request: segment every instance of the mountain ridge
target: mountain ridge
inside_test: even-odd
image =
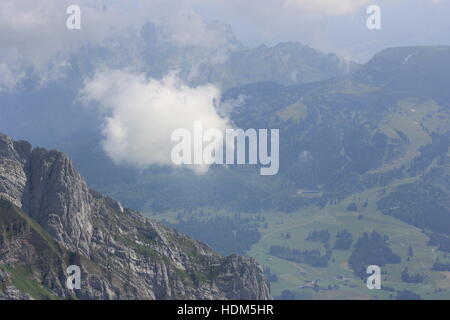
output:
[[[262,269],[253,259],[234,255],[224,257],[212,251],[209,247],[159,223],[150,220],[130,209],[125,209],[116,201],[88,188],[82,177],[74,168],[69,158],[61,152],[38,148],[32,149],[30,143],[23,141],[15,141],[0,133],[0,297],[7,299],[45,299],[49,298],[84,299],[271,299],[269,286]],[[65,287],[66,267],[73,264],[79,265],[82,271],[82,284],[80,290],[71,291]]]

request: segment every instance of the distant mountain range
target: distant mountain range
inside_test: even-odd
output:
[[[224,90],[235,87],[253,83],[270,81],[285,85],[295,85],[320,81],[346,75],[351,73],[358,69],[359,65],[354,62],[346,60],[332,53],[326,54],[307,46],[294,42],[282,43],[272,47],[268,47],[264,45],[254,48],[237,50],[231,53],[228,59],[224,63],[212,65],[205,65],[201,67],[198,77],[193,82],[198,84],[205,83],[210,83],[219,84]]]
[[[112,69],[127,69],[136,70],[154,79],[160,79],[170,72],[176,72],[184,83],[192,86],[210,84],[216,85],[223,92],[230,88],[257,82],[275,81],[285,85],[294,85],[313,82],[345,75],[359,68],[356,63],[344,59],[332,53],[324,53],[299,43],[282,43],[273,47],[262,46],[254,48],[248,48],[238,41],[227,26],[219,23],[211,23],[209,29],[221,36],[217,44],[205,47],[197,45],[182,46],[171,43],[165,31],[148,22],[139,33],[130,35],[125,43],[119,39],[113,40],[114,45],[93,45],[87,46],[72,54],[58,80],[42,84],[38,77],[32,73],[27,75],[26,80],[13,92],[0,92],[0,103],[2,107],[2,116],[0,120],[0,130],[16,138],[28,139],[34,144],[50,147],[62,147],[64,151],[72,151],[65,145],[72,143],[73,137],[85,133],[91,135],[100,134],[101,117],[95,109],[82,106],[79,99],[79,91],[83,88],[85,80],[93,75],[98,68],[107,66]],[[39,130],[43,126],[50,130]]]

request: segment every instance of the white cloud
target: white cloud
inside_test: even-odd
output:
[[[0,62],[0,92],[5,91],[9,91],[15,88],[22,80],[25,76],[24,72],[20,70],[16,70],[12,67]]]
[[[370,3],[370,0],[284,0],[286,5],[291,6],[296,6],[307,11],[318,12],[328,15],[338,15],[351,13],[353,12],[362,6]]]
[[[218,5],[224,8],[228,7],[237,10],[244,11],[254,17],[256,15],[261,15],[266,16],[269,12],[274,16],[272,18],[277,19],[276,14],[280,14],[292,13],[292,11],[299,13],[299,11],[306,11],[310,13],[319,13],[323,15],[338,15],[351,13],[363,6],[374,1],[368,0],[266,0],[262,2],[259,0],[215,0],[208,3],[210,6]],[[270,23],[270,19],[265,21]]]
[[[81,93],[81,97],[88,103],[97,102],[106,114],[103,131],[104,137],[103,144],[104,150],[116,163],[129,164],[142,168],[155,164],[160,165],[172,165],[171,156],[171,150],[175,143],[170,140],[173,130],[181,128],[192,130],[194,121],[201,121],[205,130],[211,128],[216,128],[224,132],[227,125],[228,120],[218,115],[215,105],[220,99],[220,91],[214,86],[210,85],[194,87],[185,86],[175,74],[170,74],[160,81],[147,78],[143,75],[121,70],[105,70],[96,73],[94,77],[86,81],[85,86]],[[191,167],[197,171],[204,171],[205,167]]]
[[[39,77],[41,81],[58,78],[65,69],[70,54],[88,43],[99,43],[108,37],[112,21],[120,26],[123,20],[120,15],[120,11],[114,9],[105,13],[96,6],[90,5],[85,0],[77,1],[82,7],[82,21],[95,21],[95,24],[84,23],[82,30],[71,31],[66,28],[66,20],[68,16],[66,12],[67,7],[75,1],[65,0],[32,1],[20,0],[1,0],[0,5],[0,48],[0,62],[15,66],[12,70],[20,74],[29,69],[33,70]],[[5,77],[0,75],[0,82],[5,82]]]
[[[219,61],[226,59],[222,54],[232,49],[220,28],[213,28],[202,20],[192,9],[192,4],[197,1],[183,0],[77,0],[52,0],[40,1],[18,0],[1,0],[0,8],[0,64],[9,65],[8,73],[0,74],[0,88],[11,89],[19,82],[10,80],[14,78],[20,80],[25,70],[32,70],[42,82],[63,77],[68,70],[70,55],[87,45],[107,48],[112,51],[116,58],[126,62],[121,64],[128,65],[139,64],[141,59],[136,59],[134,50],[139,47],[140,40],[138,34],[144,24],[150,22],[157,24],[164,40],[171,44],[182,48],[189,46],[211,51],[216,50],[212,56]],[[66,8],[71,5],[78,5],[81,9],[81,30],[68,30],[66,26],[67,13]]]

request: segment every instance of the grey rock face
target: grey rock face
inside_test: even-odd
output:
[[[79,174],[75,170],[71,162],[64,154],[54,151],[47,151],[43,149],[34,149],[29,160],[28,176],[29,180],[29,193],[26,198],[27,200],[25,210],[34,219],[48,232],[68,249],[74,251],[79,251],[85,254],[89,254],[89,245],[93,230],[92,220],[90,215],[92,204],[92,199],[86,184]]]
[[[71,162],[65,155],[56,151],[49,151],[37,148],[31,151],[31,145],[26,142],[16,142],[4,135],[0,135],[0,197],[9,200],[29,214],[29,216],[38,222],[43,228],[64,245],[68,249],[75,251],[79,250],[87,255],[89,251],[89,244],[92,233],[92,223],[89,216],[91,199],[88,187],[80,175],[75,171]]]
[[[4,135],[0,135],[0,200],[0,236],[0,298],[17,299],[35,298],[129,299],[271,299],[270,289],[261,267],[252,259],[235,255],[224,257],[212,251],[208,246],[195,241],[180,233],[148,219],[130,209],[125,209],[116,201],[89,189],[68,158],[63,153],[36,148],[32,151],[30,144],[25,142],[16,142]],[[67,265],[79,265],[82,271],[82,284],[80,290],[70,290],[65,286]],[[14,285],[17,277],[25,275],[39,291],[27,292]]]
[[[27,180],[27,176],[24,169],[31,154],[31,145],[26,142],[16,142],[4,135],[0,133],[0,197],[10,200],[15,204],[20,207],[22,206],[22,198],[26,192]]]

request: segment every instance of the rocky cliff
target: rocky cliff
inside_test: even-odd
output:
[[[214,252],[207,246],[147,218],[132,210],[123,208],[120,203],[91,190],[66,156],[58,151],[49,151],[39,148],[33,149],[29,143],[24,141],[15,141],[0,133],[0,299],[45,299],[49,298],[78,299],[270,299],[270,288],[261,268],[253,259],[235,255],[224,257]],[[81,270],[81,288],[70,290],[66,287],[68,265],[78,265]]]

